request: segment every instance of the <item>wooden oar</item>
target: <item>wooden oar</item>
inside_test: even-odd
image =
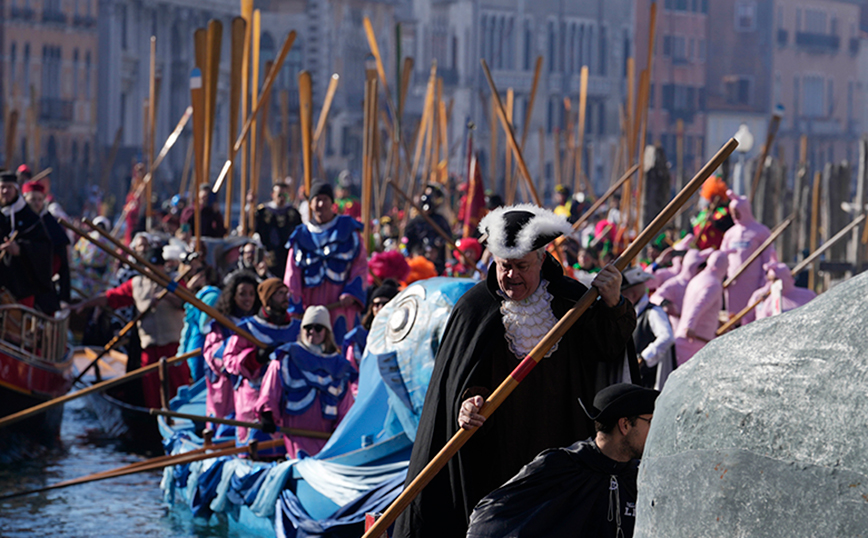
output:
[[[782,119],[780,112],[775,111],[772,117],[768,128],[766,140],[761,152],[760,158],[757,164],[751,188],[750,201],[754,201],[755,199],[763,169],[765,168],[765,162],[775,138]]]
[[[486,418],[490,417],[519,384],[599,296],[598,289],[592,286],[555,325],[490,396],[479,413]],[[614,263],[616,270],[623,271],[650,241],[659,234],[681,205],[685,204],[711,174],[725,161],[739,144],[732,138],[699,172],[688,184],[637,237]],[[479,428],[470,430],[460,429],[403,491],[384,513],[382,517],[365,533],[364,538],[380,537],[418,494],[448,462]],[[455,417],[445,417],[446,420],[455,420]]]
[[[85,375],[88,370],[96,365],[100,359],[113,349],[129,331],[133,329],[136,325],[150,310],[150,308],[140,312],[132,319],[105,345],[103,349],[75,378],[72,383],[74,385]],[[169,289],[162,289],[155,297],[150,307],[152,307],[165,297]],[[192,268],[188,266],[174,281],[177,283],[184,279]]]
[[[53,172],[53,168],[52,167],[48,167],[38,173],[31,178],[31,181],[38,181],[45,177],[49,175]]]
[[[588,66],[581,67],[580,82],[580,90],[578,130],[578,141],[576,146],[574,180],[574,192],[579,192],[580,188],[584,187],[584,191],[592,198],[594,192],[590,186],[585,184],[583,176],[582,166],[584,147],[586,117],[588,80],[589,74]]]
[[[840,230],[838,233],[817,249],[791,270],[791,275],[795,277],[800,272],[803,270],[833,245],[842,239],[850,231],[865,219],[866,215],[864,214],[859,216],[853,221]],[[739,312],[723,325],[716,332],[716,336],[720,336],[728,331],[746,315],[766,299],[770,294],[770,289],[756,301],[749,305]]]
[[[493,79],[485,59],[480,59],[487,80],[490,87],[496,113],[506,134],[507,142],[513,153],[518,167],[526,181],[532,197],[535,204],[542,207],[542,204],[522,154],[521,148],[518,146],[513,129],[508,120],[502,103]]]
[[[165,142],[160,152],[154,161],[150,171],[144,177],[137,187],[133,200],[137,199],[141,196],[145,189],[146,185],[150,183],[154,173],[158,167],[163,161],[170,150],[177,141],[180,135],[193,113],[193,108],[189,105],[172,132]],[[111,232],[113,236],[117,235],[130,209],[130,205],[126,205]],[[47,171],[51,171],[50,167]]]
[[[90,394],[96,393],[141,377],[159,368],[160,363],[156,362],[152,364],[142,367],[115,379],[103,381],[86,388],[54,399],[10,415],[0,418],[0,428],[7,426],[65,403]],[[170,365],[196,356],[201,353],[201,348],[167,359],[165,364]]]
[[[213,149],[213,138],[216,107],[222,37],[222,24],[218,19],[213,19],[208,22],[206,37],[206,64],[203,72],[205,115],[204,119],[203,160],[203,173],[199,184],[210,184],[210,168]],[[198,190],[195,195],[198,197]]]
[[[251,124],[249,142],[250,151],[248,176],[249,178],[248,193],[245,193],[245,200],[249,192],[252,199],[250,210],[247,215],[246,229],[252,234],[255,230],[255,209],[260,178],[257,173],[260,156],[259,127],[260,119],[251,113]],[[261,39],[261,10],[256,8],[253,12],[251,39],[251,105],[254,111],[260,109],[263,101],[260,97],[264,92],[259,92]]]
[[[10,235],[7,241],[10,242],[15,241],[18,235],[19,231],[19,230],[15,229]],[[1,252],[0,253],[0,261],[2,261],[5,257],[7,251],[5,250]]]
[[[149,91],[147,103],[147,120],[145,134],[145,146],[146,168],[151,174],[155,158],[154,153],[155,146],[157,95],[156,58],[156,38],[153,34],[150,38],[149,75]],[[149,232],[152,228],[153,209],[152,202],[152,185],[149,181],[145,186],[145,199],[146,227]]]
[[[299,94],[299,110],[302,145],[303,168],[305,196],[309,196],[311,188],[313,175],[312,170],[312,86],[312,81],[310,72],[306,71],[302,71],[298,74]]]
[[[256,117],[261,109],[262,102],[260,99],[252,109],[250,115],[245,121],[231,152],[232,157],[225,162],[217,179],[212,189],[213,192],[218,192],[233,161],[236,155],[251,129],[252,122]],[[279,73],[286,57],[294,42],[296,35],[296,31],[291,31],[287,37],[274,63],[263,84],[262,92],[264,93],[271,88]]]
[[[228,146],[228,154],[231,155],[234,140],[237,135],[238,127],[238,118],[242,89],[242,72],[244,45],[244,41],[247,30],[247,22],[242,16],[234,17],[231,23],[230,77],[229,127]],[[224,227],[228,232],[231,228],[234,169],[230,167],[227,173],[224,218]],[[246,195],[243,191],[240,198],[243,204]]]
[[[241,17],[245,20],[246,24],[243,44],[241,82],[241,116],[243,122],[248,118],[250,85],[250,53],[253,13],[253,0],[241,0]],[[240,206],[239,217],[239,223],[242,235],[248,235],[247,222],[247,203],[246,199],[248,190],[248,160],[249,156],[247,135],[242,137],[242,144],[236,148],[236,142],[230,139],[229,160],[234,160],[235,153],[240,149],[241,151],[239,195]]]
[[[588,219],[590,219],[603,204],[638,170],[639,164],[635,164],[598,199],[594,203],[572,226],[573,230],[576,231],[580,229]],[[561,236],[554,242],[556,246],[563,244],[567,238],[566,236]]]
[[[172,284],[172,281],[159,270],[154,271],[149,268],[154,267],[136,253],[94,225],[90,221],[85,220],[86,224],[97,231],[103,237],[107,239],[114,245],[138,261],[143,260],[143,264],[135,263],[125,258],[107,246],[96,240],[79,228],[65,221],[60,221],[61,225],[83,237],[111,256],[117,259],[122,263],[128,265],[146,277],[169,290],[182,300],[191,304],[201,311],[209,315],[225,327],[233,331],[257,346],[264,349],[266,345],[254,337],[248,332],[240,328],[224,315],[212,307],[204,303],[185,288]]]
[[[188,420],[196,422],[208,422],[252,429],[262,430],[263,424],[242,421],[219,417],[210,417],[176,412],[155,408],[150,408],[150,414],[156,416],[163,416]],[[288,435],[321,439],[329,439],[332,433],[296,428],[282,427],[277,430]]]
[[[731,277],[727,278],[723,284],[723,288],[727,288],[761,255],[786,229],[794,220],[794,216],[790,216],[773,230],[770,235],[742,264]]]
[[[153,462],[149,460],[144,464],[140,464],[136,466],[127,466],[110,471],[106,471],[36,489],[0,496],[0,500],[4,500],[47,491],[118,477],[161,469],[173,465],[182,465],[213,458],[235,455],[253,450],[257,452],[281,446],[285,442],[281,439],[277,439],[238,447],[229,447],[212,452],[206,452],[214,447],[207,447],[172,457],[172,459],[162,459]]]
[[[330,79],[323,104],[313,136],[313,141],[312,143],[314,151],[319,147],[319,143],[325,128],[329,113],[338,84],[340,78],[338,74],[334,73]],[[320,166],[324,166],[322,162]]]

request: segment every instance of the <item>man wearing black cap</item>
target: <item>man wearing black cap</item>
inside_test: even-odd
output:
[[[621,274],[611,266],[602,270],[593,283],[601,297],[577,322],[526,377],[513,393],[487,421],[479,413],[485,399],[518,365],[588,288],[564,276],[561,266],[543,250],[550,241],[572,230],[567,220],[549,211],[529,204],[495,209],[481,221],[479,228],[495,260],[486,280],[473,287],[456,303],[441,341],[421,415],[408,472],[408,484],[459,429],[481,428],[397,519],[395,537],[463,537],[475,503],[517,473],[528,461],[547,448],[567,446],[592,434],[593,422],[573,411],[577,397],[591,402],[598,391],[606,386],[611,370],[622,366],[625,346],[635,327],[635,311],[620,295]]]
[[[257,206],[255,221],[255,230],[265,248],[271,255],[268,259],[269,269],[273,275],[284,275],[287,256],[287,249],[286,244],[295,228],[302,223],[301,214],[289,203],[289,186],[285,183],[275,183],[272,188],[271,201]]]
[[[365,280],[367,276],[367,252],[360,233],[363,224],[348,216],[336,215],[334,208],[334,193],[331,185],[323,180],[316,180],[311,186],[309,197],[310,221],[297,227],[291,235],[287,244],[288,252],[284,282],[289,289],[290,297],[289,313],[300,318],[308,306],[319,305],[328,306],[336,344],[341,345],[346,332],[358,323],[365,303]]]
[[[405,230],[408,251],[412,251],[417,247],[434,248],[434,255],[432,259],[439,275],[445,271],[446,258],[445,240],[423,216],[418,215],[409,222]],[[435,185],[428,185],[420,198],[420,205],[422,210],[446,235],[451,235],[451,229],[447,220],[437,211],[445,199],[441,189]]]
[[[35,296],[51,292],[52,258],[52,243],[39,217],[28,205],[19,191],[16,174],[3,171],[0,175],[0,257],[0,288],[5,288],[18,303],[33,307]]]
[[[571,536],[611,538],[632,536],[635,522],[638,468],[653,415],[657,391],[628,384],[616,384],[597,393],[592,407],[581,406],[588,417],[595,421],[596,436],[566,448],[556,448],[544,451],[505,484],[481,500],[471,516],[467,538],[509,538]]]

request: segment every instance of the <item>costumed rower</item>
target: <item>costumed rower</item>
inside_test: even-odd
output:
[[[38,181],[30,181],[25,183],[22,187],[22,192],[28,204],[40,218],[52,243],[52,290],[36,297],[36,305],[45,313],[52,314],[62,307],[62,303],[69,304],[71,288],[68,246],[69,248],[71,242],[64,229],[47,209],[44,185]]]
[[[33,308],[36,295],[51,292],[52,243],[39,217],[28,205],[20,194],[16,174],[3,171],[0,175],[0,252],[5,252],[0,267],[0,287],[5,288],[19,304]],[[15,231],[18,235],[12,241],[12,235]]]
[[[264,247],[270,255],[267,259],[269,271],[275,275],[284,275],[287,258],[287,243],[294,229],[302,223],[300,214],[289,202],[289,186],[285,183],[276,183],[272,186],[271,201],[257,207],[255,217],[255,231]]]
[[[238,377],[235,387],[235,406],[236,418],[241,421],[252,422],[256,421],[256,402],[259,397],[263,377],[267,369],[269,358],[274,350],[282,344],[295,341],[299,335],[300,323],[288,314],[287,309],[289,303],[287,287],[276,277],[260,283],[257,290],[262,306],[261,310],[255,315],[242,320],[240,327],[269,347],[263,350],[237,334],[232,335],[226,345],[223,355],[223,365],[228,373]],[[237,441],[241,444],[246,444],[255,439],[263,441],[273,439],[280,439],[280,434],[268,435],[256,430],[250,432],[245,428],[239,427],[236,431]]]
[[[678,367],[685,363],[715,337],[719,324],[719,314],[723,305],[723,290],[722,281],[726,273],[728,264],[726,254],[720,251],[713,251],[707,261],[707,266],[690,281],[685,291],[679,323],[675,331],[676,339],[675,345]]]
[[[529,204],[495,209],[480,222],[480,232],[487,236],[486,246],[495,257],[487,278],[462,296],[453,309],[437,354],[409,464],[408,485],[460,427],[482,428],[412,502],[396,522],[395,537],[463,537],[473,508],[481,498],[505,482],[545,448],[565,446],[587,437],[593,432],[593,422],[573,411],[576,397],[591,401],[614,368],[621,366],[627,341],[631,338],[636,321],[634,308],[620,296],[621,274],[611,265],[602,270],[593,283],[601,297],[568,331],[488,421],[477,413],[488,396],[588,289],[563,275],[562,267],[543,249],[549,242],[572,229],[566,220],[549,211]]]
[[[709,249],[702,251],[691,249],[684,255],[679,274],[663,283],[650,298],[651,303],[661,306],[669,317],[670,324],[673,330],[677,328],[681,314],[685,291],[692,278],[699,272],[699,268],[713,251]]]
[[[746,197],[737,195],[730,191],[726,191],[730,199],[729,209],[735,224],[725,232],[720,249],[728,254],[728,277],[732,277],[744,263],[771,234],[770,230],[753,217],[750,204]],[[778,261],[774,245],[770,245],[725,289],[726,308],[730,315],[736,314],[746,307],[752,293],[765,284],[766,280],[764,265]]]
[[[177,354],[181,329],[184,319],[183,301],[171,292],[155,304],[154,299],[161,288],[158,284],[142,275],[136,275],[122,284],[95,297],[76,304],[75,308],[78,313],[91,306],[108,307],[114,310],[134,305],[137,311],[146,313],[136,324],[142,349],[141,356],[141,367],[156,363],[163,357],[170,357]],[[142,379],[144,402],[147,407],[161,407],[159,375],[156,371],[145,375]],[[178,387],[189,384],[190,372],[186,362],[169,365],[169,393],[165,396],[169,399],[175,397]],[[147,257],[149,262],[166,270],[161,248],[152,248]],[[185,285],[182,281],[179,285]]]
[[[617,384],[600,391],[595,398],[593,406],[581,405],[587,416],[595,421],[596,436],[564,448],[554,448],[544,451],[505,484],[481,500],[472,515],[466,538],[528,538],[580,536],[584,538],[631,538],[635,526],[638,470],[652,418],[658,391],[638,387],[628,384]]]
[[[786,264],[778,262],[771,262],[764,267],[768,281],[766,285],[756,291],[751,297],[748,304],[753,304],[767,294],[768,295],[758,306],[743,317],[741,322],[742,326],[752,321],[780,314],[797,308],[813,300],[817,296],[814,291],[796,286],[794,278]]]
[[[362,228],[362,224],[350,217],[335,215],[333,188],[326,182],[318,179],[311,187],[309,202],[311,218],[305,225],[297,227],[290,237],[287,247],[289,251],[284,279],[290,294],[289,313],[300,318],[308,306],[341,304],[330,309],[331,323],[336,342],[341,344],[347,331],[355,326],[365,303],[364,280],[367,274],[367,252],[359,232]]]
[[[674,334],[667,315],[661,307],[650,303],[648,295],[647,283],[653,278],[651,274],[634,266],[623,273],[621,294],[634,306],[637,317],[637,325],[633,335],[635,350],[638,356],[641,385],[647,388],[661,389],[669,375],[675,369]],[[630,381],[626,376],[622,376],[623,381]]]
[[[233,332],[213,319],[203,345],[203,355],[206,363],[205,374],[207,388],[206,401],[206,415],[225,418],[235,414],[234,397],[234,386],[237,379],[226,371],[223,358],[226,345]],[[254,315],[261,306],[256,290],[258,283],[253,273],[239,272],[231,278],[218,298],[214,306],[217,311],[225,315],[237,325],[246,317]]]
[[[321,306],[311,306],[305,311],[299,341],[283,345],[275,350],[262,383],[262,387],[256,407],[266,432],[275,432],[278,426],[332,433],[349,410],[355,400],[348,386],[359,377],[355,368],[342,357],[332,335],[328,310]],[[317,455],[328,440],[297,436],[284,435],[287,458]]]

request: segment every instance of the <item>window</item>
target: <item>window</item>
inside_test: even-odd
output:
[[[701,38],[698,42],[698,61],[704,63],[707,57],[707,41]]]
[[[823,78],[819,76],[805,76],[803,82],[803,115],[807,117],[817,118],[824,116],[824,90],[825,82]]]
[[[802,114],[800,107],[800,81],[798,76],[795,76],[793,86],[794,90],[793,95],[793,107],[794,113],[798,116]]]
[[[72,86],[71,90],[71,94],[73,99],[77,99],[79,92],[79,50],[76,48],[73,53],[72,75],[71,80]]]
[[[557,38],[555,30],[555,24],[551,21],[547,23],[548,45],[548,62],[549,72],[551,73],[556,71],[556,60]]]
[[[532,22],[529,20],[525,20],[524,25],[524,70],[532,70],[533,61],[532,59],[533,53],[533,43]]]
[[[735,30],[741,32],[754,31],[756,28],[756,19],[757,3],[753,0],[741,0],[735,4]]]
[[[819,34],[827,34],[827,17],[825,11],[806,9],[804,13],[804,18],[805,26],[804,30],[806,33]]]
[[[92,67],[91,52],[87,51],[85,57],[85,81],[84,88],[85,98],[89,100],[92,99],[92,91],[91,87],[92,73]]]
[[[833,78],[828,78],[827,83],[826,102],[827,116],[831,117],[834,113],[835,104],[834,93]]]
[[[16,76],[16,43],[12,42],[10,45],[10,81],[13,89],[13,93],[15,92]]]
[[[127,35],[128,31],[127,20],[127,8],[126,4],[117,4],[120,22],[121,46],[122,50],[127,50],[128,46],[128,40]]]
[[[26,43],[24,48],[23,63],[23,71],[22,75],[23,85],[23,92],[25,95],[29,95],[30,89],[30,44]]]
[[[723,78],[726,100],[730,104],[747,105],[751,104],[752,85],[750,79],[739,75],[729,76]]]
[[[601,76],[606,76],[608,71],[607,66],[607,30],[604,26],[600,28],[599,45],[599,69],[598,71]]]

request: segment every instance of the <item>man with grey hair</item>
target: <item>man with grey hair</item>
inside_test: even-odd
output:
[[[480,429],[410,505],[396,522],[395,537],[464,536],[472,509],[481,498],[505,482],[543,449],[566,446],[592,435],[594,422],[574,411],[576,398],[592,401],[597,391],[605,387],[612,370],[621,366],[625,347],[637,322],[632,305],[620,296],[621,274],[612,266],[603,269],[592,284],[600,292],[600,298],[575,324],[487,421],[479,414],[486,398],[518,365],[588,288],[564,275],[560,265],[544,249],[555,237],[572,232],[568,222],[550,211],[531,205],[496,208],[481,221],[479,227],[496,267],[456,303],[439,348],[416,435],[407,478],[408,485],[459,429]]]

